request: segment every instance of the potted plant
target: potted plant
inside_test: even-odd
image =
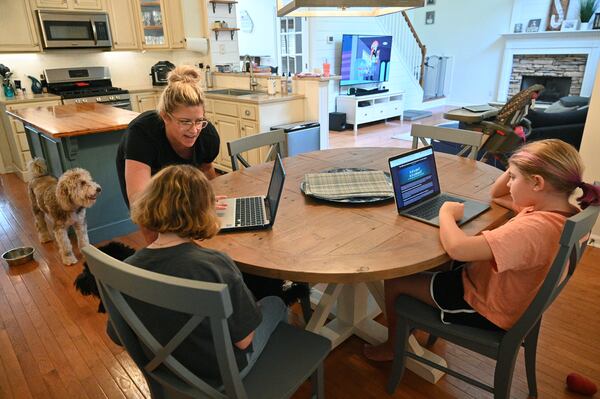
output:
[[[584,23],[587,28],[588,23],[594,14],[598,4],[598,0],[580,0],[580,17],[582,24],[582,28],[583,30]]]

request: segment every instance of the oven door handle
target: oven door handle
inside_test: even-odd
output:
[[[97,45],[98,41],[97,36],[97,32],[95,22],[94,20],[90,18],[90,22],[92,29],[94,44],[95,45]]]

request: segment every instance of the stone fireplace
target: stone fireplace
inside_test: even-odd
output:
[[[589,97],[593,89],[594,79],[600,60],[600,40],[598,40],[598,31],[582,31],[566,32],[559,31],[555,32],[519,33],[504,34],[505,46],[498,88],[497,102],[504,102],[523,88],[536,83],[544,84],[546,93],[551,97],[541,101],[552,102],[564,95],[577,95]]]
[[[512,68],[510,76],[508,95],[509,97],[517,93],[521,90],[535,83],[539,83],[545,86],[546,88],[539,99],[540,102],[553,102],[566,95],[580,95],[586,63],[588,58],[586,54],[561,54],[555,55],[533,54],[515,54],[513,57]]]

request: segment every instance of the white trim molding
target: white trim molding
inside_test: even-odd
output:
[[[549,32],[506,34],[502,35],[505,41],[505,46],[498,89],[497,101],[506,102],[508,95],[509,83],[514,55],[533,55],[586,54],[587,60],[581,90],[581,96],[591,96],[597,67],[600,60],[600,30],[591,30],[589,31],[559,32]]]

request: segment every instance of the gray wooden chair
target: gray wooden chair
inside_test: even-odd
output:
[[[247,159],[243,158],[243,153],[251,150],[269,146],[269,149],[264,162],[273,161],[277,153],[283,158],[287,156],[287,136],[282,129],[260,133],[242,138],[233,141],[227,142],[228,151],[231,159],[232,168],[234,171],[240,169],[238,161],[246,168],[251,166]]]
[[[479,151],[483,144],[485,136],[483,133],[475,131],[442,127],[415,124],[411,126],[412,148],[417,149],[420,141],[423,145],[428,145],[432,142],[428,142],[427,139],[455,143],[463,145],[463,148],[459,151],[457,155],[462,156],[467,156],[471,159],[475,159]]]
[[[82,249],[91,271],[94,275],[111,323],[119,339],[145,376],[153,398],[289,398],[302,383],[310,377],[313,381],[313,394],[323,399],[323,361],[332,346],[329,340],[319,335],[293,327],[285,323],[280,323],[273,333],[263,352],[247,376],[241,380],[234,355],[227,319],[233,312],[227,285],[183,279],[147,271],[116,260],[92,246],[87,246]],[[172,353],[205,318],[208,318],[224,388],[220,391],[209,385],[180,363]],[[162,345],[150,332],[130,307],[124,295],[156,306],[189,315],[189,319],[166,345]]]
[[[389,394],[394,392],[404,372],[406,357],[409,357],[445,372],[470,384],[494,394],[494,399],[509,399],[510,391],[515,362],[520,348],[523,345],[525,352],[525,365],[530,396],[537,397],[536,370],[536,353],[538,337],[543,313],[560,293],[572,275],[587,245],[589,234],[597,219],[600,207],[590,206],[567,220],[560,239],[560,249],[551,266],[547,276],[534,299],[522,316],[512,328],[505,332],[500,330],[496,331],[486,330],[454,324],[447,325],[440,322],[440,311],[409,296],[399,296],[395,303],[395,310],[398,317],[395,341],[395,356],[387,387]],[[496,360],[493,387],[423,358],[407,351],[407,343],[410,332],[413,328],[421,329],[446,340]]]

